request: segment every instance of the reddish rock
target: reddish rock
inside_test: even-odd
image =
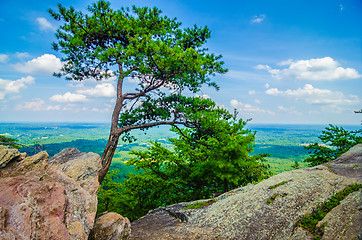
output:
[[[81,153],[77,150],[71,150],[67,149],[56,155],[58,159],[62,159],[62,162],[48,161],[48,155],[45,151],[30,157],[19,159],[19,154],[11,152],[14,158],[6,161],[6,167],[0,170],[0,187],[1,191],[0,200],[0,239],[15,239],[19,240],[26,239],[42,239],[46,240],[51,239],[88,239],[89,232],[93,227],[97,206],[98,172],[101,166],[99,155],[91,153]],[[5,151],[2,156],[10,156]],[[0,151],[4,151],[3,147]]]

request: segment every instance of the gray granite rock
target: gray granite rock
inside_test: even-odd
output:
[[[251,184],[231,191],[216,198],[216,202],[202,208],[185,210],[184,207],[193,203],[182,203],[154,210],[144,217],[132,223],[132,231],[133,239],[264,239],[313,239],[314,235],[299,226],[299,222],[302,218],[311,213],[319,206],[331,198],[334,194],[355,183],[361,184],[361,169],[356,167],[360,162],[362,155],[362,145],[357,145],[338,159],[327,164],[310,168],[294,170],[276,175],[255,185]],[[357,191],[347,197],[320,222],[318,226],[324,234],[322,239],[362,239],[360,228],[362,222],[361,191]]]

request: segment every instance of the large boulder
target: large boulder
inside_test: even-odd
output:
[[[252,184],[230,191],[212,200],[202,200],[210,203],[203,207],[194,209],[183,209],[195,202],[181,203],[150,211],[148,215],[132,223],[132,239],[139,239],[262,239],[315,239],[322,235],[322,239],[362,239],[361,225],[362,225],[361,189],[350,194],[326,215],[323,220],[318,223],[319,236],[315,233],[312,233],[300,226],[301,219],[310,214],[337,193],[349,186],[357,183],[361,184],[361,173],[362,145],[357,145],[338,159],[329,163],[315,167],[290,171],[276,175],[257,184]]]
[[[117,213],[109,212],[111,213],[105,213],[97,217],[95,221],[94,227],[90,235],[89,240],[122,240],[129,239],[131,232],[131,224],[128,218],[122,216]]]
[[[98,173],[101,167],[100,156],[93,153],[81,153],[75,149],[66,149],[49,160],[47,152],[41,152],[33,156],[27,157],[18,153],[17,150],[0,147],[0,161],[3,165],[0,171],[0,239],[40,239],[64,239],[87,239],[93,226],[97,208]]]

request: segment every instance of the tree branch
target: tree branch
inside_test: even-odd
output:
[[[175,118],[174,120],[170,121],[161,121],[149,123],[142,124],[136,125],[127,126],[117,129],[117,132],[119,135],[125,132],[127,132],[134,129],[147,128],[148,128],[161,125],[169,125],[180,124],[184,124],[181,122],[177,122]]]
[[[171,125],[176,128],[176,129],[182,136],[190,141],[193,141],[206,147],[211,150],[212,150],[211,146],[204,143],[195,139],[189,137],[185,135],[182,131],[178,126],[174,124],[175,125]]]

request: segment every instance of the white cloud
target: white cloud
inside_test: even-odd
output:
[[[299,88],[295,90],[290,89],[283,91],[276,88],[273,88],[266,90],[266,94],[277,96],[284,96],[296,99],[297,100],[303,100],[309,104],[347,104],[347,105],[359,103],[359,97],[354,95],[345,96],[342,92],[327,90],[329,89],[321,89],[315,88],[310,84],[305,84],[304,88]]]
[[[45,31],[49,30],[51,31],[55,31],[56,29],[56,27],[51,24],[48,20],[42,17],[38,17],[40,18],[36,18],[36,22],[38,23],[40,30]]]
[[[87,101],[87,99],[85,95],[79,94],[75,94],[68,92],[63,95],[60,95],[58,94],[51,97],[50,98],[51,101],[59,102],[63,103],[72,102],[70,103],[78,102],[82,102]]]
[[[117,94],[116,93],[114,86],[110,83],[102,83],[97,85],[93,88],[91,88],[83,90],[77,90],[77,93],[86,95],[94,97],[113,97]]]
[[[210,96],[206,94],[201,95],[195,94],[195,97],[198,97],[204,99],[210,99]]]
[[[267,89],[270,87],[269,83],[266,83],[265,86],[266,90]]]
[[[18,71],[23,73],[44,74],[52,74],[53,72],[57,72],[61,69],[62,65],[61,60],[54,55],[50,54],[44,54],[44,55],[26,62],[27,63],[21,64],[19,63],[14,65],[14,68]]]
[[[257,15],[253,16],[252,21],[251,19],[251,23],[255,24],[260,23],[264,21],[266,17],[266,15],[262,14],[258,15],[257,17]]]
[[[249,90],[248,93],[250,95],[255,95],[256,93],[256,91],[254,90]]]
[[[310,80],[331,80],[329,81],[337,80],[341,80],[354,79],[362,77],[356,69],[350,68],[346,68],[340,67],[339,63],[330,57],[326,57],[322,58],[313,59],[305,60],[289,60],[279,63],[280,66],[287,66],[286,68],[278,69],[274,69],[267,65],[258,65],[254,68],[261,70],[267,70],[271,74],[273,78],[281,80],[282,79]]]
[[[70,103],[63,107],[62,108],[61,110],[66,111],[75,112],[88,111],[88,108],[86,107],[81,107],[78,105]]]
[[[34,83],[34,79],[32,76],[28,76],[14,81],[8,80],[0,79],[0,100],[6,99],[5,98],[5,96],[9,94],[18,93],[21,91],[19,90],[27,87],[27,85],[32,84]]]
[[[105,108],[100,109],[98,108],[93,108],[90,110],[94,112],[107,113],[111,113],[112,111],[112,109],[107,107]]]
[[[251,105],[249,104],[245,104],[236,100],[237,99],[232,99],[230,102],[231,106],[239,111],[243,112],[254,113],[262,113],[275,114],[271,111],[262,109],[256,106]]]
[[[292,107],[288,108],[280,105],[279,107],[278,105],[278,109],[281,111],[286,112],[297,115],[302,115],[302,113],[296,110],[295,111],[295,107]]]
[[[29,53],[25,52],[16,52],[15,54],[17,58],[21,59],[30,57]]]
[[[60,110],[60,106],[59,105],[53,106],[45,104],[44,100],[37,98],[36,99],[32,99],[32,101],[23,103],[23,104],[18,105],[14,108],[17,110],[24,110],[41,111],[56,111]]]
[[[8,58],[9,58],[8,55],[4,54],[0,54],[0,63],[4,63],[7,62]]]

